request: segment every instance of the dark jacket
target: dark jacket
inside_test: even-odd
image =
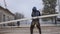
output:
[[[41,16],[40,12],[35,8],[32,9],[32,14],[31,15],[32,17]],[[38,19],[32,19],[35,20],[40,20]]]
[[[31,16],[33,17],[40,16],[41,16],[40,12],[37,10],[36,12],[32,12]]]

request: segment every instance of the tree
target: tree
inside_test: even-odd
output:
[[[55,10],[57,3],[56,5],[57,0],[42,0],[44,5],[43,12],[42,10],[42,15],[45,15],[56,14],[56,8]],[[52,17],[48,17],[46,18],[42,18],[46,20],[51,19],[53,21],[54,18],[55,20],[56,21],[56,16]],[[56,23],[56,22],[55,22],[55,23]]]
[[[20,19],[24,18],[24,15],[20,13],[16,12],[15,15],[15,19]],[[19,28],[20,22],[21,21],[17,21],[17,24]]]
[[[15,15],[15,19],[19,19],[24,18],[24,15],[20,13],[16,12]]]

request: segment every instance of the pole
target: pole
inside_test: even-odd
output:
[[[7,9],[6,1],[4,0],[5,9]]]

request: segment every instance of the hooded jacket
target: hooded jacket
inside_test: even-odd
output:
[[[36,8],[37,7],[33,7],[31,16],[33,16],[31,17],[41,16],[40,13]]]

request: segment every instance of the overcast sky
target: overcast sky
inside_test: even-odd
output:
[[[43,4],[42,0],[5,0],[7,5],[7,8],[13,13],[17,12],[21,13],[25,15],[25,17],[31,17],[31,14],[33,6],[36,6],[39,11],[39,9],[42,10],[43,8]],[[1,4],[4,8],[5,7],[4,4],[4,0],[0,0],[0,6]]]
[[[43,5],[42,0],[5,0],[7,5],[7,7],[10,11],[14,13],[17,12],[21,13],[25,15],[25,17],[31,17],[31,14],[33,6],[36,6],[38,10],[41,9],[42,11]],[[0,6],[1,4],[4,8],[4,4],[3,0],[0,0]]]

